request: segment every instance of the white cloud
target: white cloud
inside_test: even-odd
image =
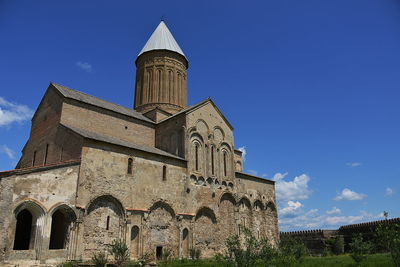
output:
[[[242,152],[242,157],[244,162],[246,159],[246,153],[247,155],[246,147],[244,146],[240,147],[237,149]]]
[[[303,206],[303,204],[298,201],[288,201],[286,204],[286,206],[280,210],[279,211],[279,215],[284,217],[291,216],[298,214]]]
[[[350,162],[345,164],[348,166],[353,167],[357,167],[362,165],[362,163],[360,162]]]
[[[89,73],[93,72],[93,70],[92,65],[86,62],[84,62],[78,61],[77,63],[76,61],[76,66],[85,71]]]
[[[310,181],[310,177],[305,174],[296,177],[291,181],[285,181],[283,180],[287,173],[284,174],[278,173],[274,175],[274,179],[276,182],[276,196],[279,201],[300,200],[309,199],[307,198],[311,195],[311,191],[308,186],[308,182]]]
[[[359,193],[357,193],[347,188],[344,188],[341,193],[337,193],[339,194],[333,199],[337,201],[346,200],[361,200],[368,196],[367,195]]]
[[[327,214],[340,214],[341,212],[341,210],[339,209],[340,208],[334,207],[330,210],[326,211]]]
[[[13,103],[10,102],[1,97],[0,98],[0,127],[8,125],[14,122],[18,122],[20,123],[26,120],[28,120],[32,118],[33,112],[30,108],[24,105]]]
[[[385,196],[392,196],[394,194],[394,190],[392,188],[388,187],[387,187],[385,191]]]
[[[372,214],[361,210],[359,215],[339,216],[325,215],[327,214],[319,215],[317,209],[312,209],[307,212],[299,214],[295,216],[290,217],[286,216],[279,217],[280,231],[293,231],[303,229],[336,229],[343,225],[353,224],[357,223],[364,222],[381,219],[383,218],[383,213],[376,214]]]
[[[0,145],[0,153],[2,153],[6,154],[9,159],[14,159],[15,157],[15,152],[7,146],[5,145]]]
[[[288,175],[287,171],[286,173],[276,173],[273,178],[274,181],[278,181],[283,179],[284,177]]]

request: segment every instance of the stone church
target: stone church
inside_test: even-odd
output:
[[[146,255],[155,260],[161,258],[167,249],[177,258],[188,257],[191,248],[200,248],[203,257],[209,257],[224,250],[224,242],[229,235],[240,234],[241,225],[249,228],[257,238],[267,237],[274,244],[278,238],[277,214],[274,182],[269,180],[244,173],[242,152],[234,147],[233,127],[210,98],[191,106],[187,105],[187,78],[188,60],[162,20],[136,59],[136,71],[134,109],[127,108],[55,83],[50,83],[32,119],[30,135],[22,151],[22,155],[15,169],[0,173],[0,262],[19,264],[23,266],[42,263],[55,263],[70,260],[90,260],[94,253],[107,250],[113,240],[120,239],[127,243],[132,260]]]

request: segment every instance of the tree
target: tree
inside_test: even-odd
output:
[[[367,259],[368,255],[371,251],[372,247],[372,245],[370,242],[364,241],[361,233],[359,233],[354,235],[351,243],[349,244],[351,253],[350,255],[357,264],[360,265],[363,261]]]
[[[376,234],[378,238],[379,243],[385,250],[390,252],[393,261],[395,266],[400,267],[400,223],[389,223],[388,218],[388,213],[384,211],[385,220],[378,225],[376,229]]]
[[[129,259],[129,250],[126,244],[122,240],[118,239],[114,240],[113,239],[110,250],[111,255],[113,255],[115,262],[115,263],[118,267],[122,267]]]

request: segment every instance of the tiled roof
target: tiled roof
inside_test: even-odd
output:
[[[93,96],[87,94],[67,87],[51,82],[51,85],[61,93],[64,97],[72,99],[89,104],[95,106],[103,108],[121,114],[138,119],[144,121],[154,124],[154,122],[140,113],[132,109],[116,104],[109,102]]]
[[[154,147],[143,145],[137,144],[120,139],[97,133],[67,125],[63,124],[61,124],[61,125],[86,138],[94,140],[108,143],[121,146],[138,150],[143,151],[150,153],[168,157],[177,159],[181,160],[185,160],[185,159],[159,149]]]

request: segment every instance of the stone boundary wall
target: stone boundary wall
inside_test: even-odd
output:
[[[300,239],[307,247],[312,255],[321,255],[329,248],[328,246],[327,239],[339,237],[343,238],[344,244],[343,251],[347,253],[349,250],[349,244],[351,243],[353,235],[358,233],[362,234],[364,239],[376,243],[375,236],[375,231],[377,226],[382,223],[387,224],[391,224],[400,223],[400,218],[392,218],[394,219],[389,219],[356,224],[346,225],[342,226],[336,230],[324,230],[320,229],[299,231],[285,232],[280,232],[280,239],[290,237]],[[378,247],[377,252],[380,251]]]

